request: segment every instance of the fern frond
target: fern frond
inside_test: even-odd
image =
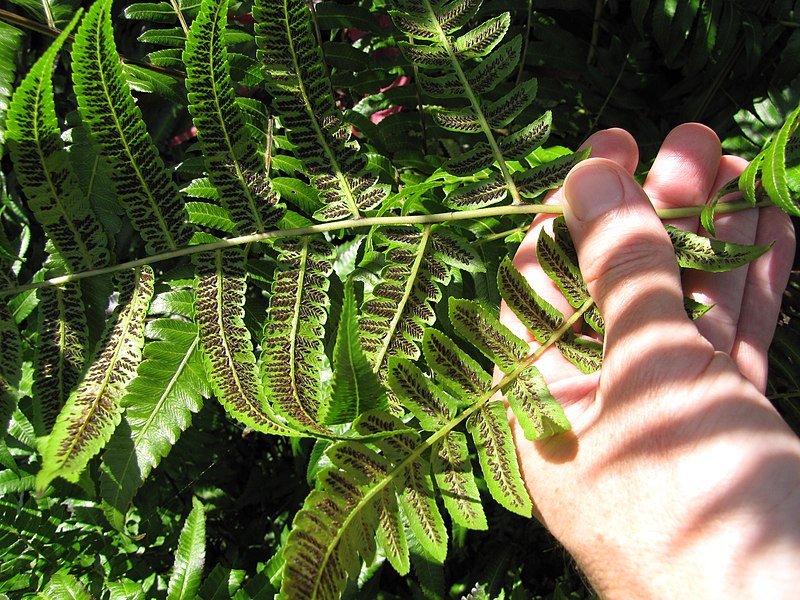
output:
[[[522,37],[518,35],[505,43],[486,57],[465,75],[474,93],[481,95],[490,92],[513,73],[521,58]]]
[[[507,399],[527,439],[536,440],[549,437],[570,429],[571,427],[560,405],[551,395],[541,374],[535,366],[529,366],[520,374],[506,392]]]
[[[291,423],[311,431],[326,432],[320,424],[320,409],[321,397],[320,374],[324,357],[323,339],[329,304],[327,292],[332,271],[333,247],[326,241],[306,238],[281,240],[276,246],[279,251],[278,261],[283,266],[275,275],[268,314],[263,334],[261,359],[267,396],[275,409]]]
[[[75,482],[88,462],[107,442],[119,422],[121,410],[120,400],[127,386],[134,377],[136,368],[140,360],[144,334],[144,321],[153,292],[154,276],[149,266],[119,275],[119,301],[109,321],[94,358],[84,378],[70,397],[58,417],[43,449],[42,468],[36,479],[36,488],[41,494],[55,477],[60,476]]]
[[[589,295],[586,285],[576,261],[571,255],[574,250],[570,239],[569,247],[565,249],[558,243],[565,238],[557,234],[553,239],[542,230],[538,239],[536,249],[538,261],[544,271],[556,285],[573,308],[578,308],[585,302]],[[594,304],[584,313],[583,317],[587,324],[598,333],[602,335],[604,331],[604,320]],[[558,218],[559,224],[554,224],[554,230],[558,229],[564,222],[563,216]]]
[[[709,272],[724,272],[744,265],[759,257],[772,247],[772,243],[764,246],[739,244],[715,240],[690,232],[678,229],[670,225],[664,225],[672,242],[679,265],[685,268],[698,269]]]
[[[476,398],[486,392],[491,386],[491,377],[478,363],[459,348],[448,336],[433,328],[427,328],[423,337],[422,348],[426,362],[435,372],[438,380],[442,381],[450,388],[458,390],[458,395],[468,398]]]
[[[504,157],[510,160],[521,160],[545,142],[549,136],[552,123],[552,111],[548,111],[538,119],[516,132],[500,140],[499,145]]]
[[[499,503],[512,512],[529,517],[532,511],[532,503],[523,482],[517,461],[515,448],[504,403],[492,400],[470,417],[467,422],[467,428],[473,437],[482,471],[490,492]]]
[[[466,33],[459,36],[455,39],[453,47],[460,57],[467,58],[476,58],[484,56],[493,50],[505,35],[510,25],[510,13],[507,12],[485,21]]]
[[[0,159],[4,153],[7,112],[12,91],[14,87],[17,68],[17,54],[21,47],[21,42],[24,34],[19,30],[4,22],[0,22]]]
[[[0,307],[0,348],[4,349],[0,355],[0,378],[7,383],[18,383],[20,376],[20,370],[22,359],[22,345],[18,327],[13,316],[9,311],[7,305],[3,304]]]
[[[246,258],[243,249],[235,247],[206,254],[198,254],[194,260],[197,274],[195,286],[196,300],[194,312],[211,385],[219,401],[230,415],[244,424],[262,433],[285,435],[297,435],[295,431],[280,422],[264,396],[250,334],[243,321],[246,284]]]
[[[223,31],[227,21],[228,0],[203,2],[198,15],[193,21],[183,57],[187,75],[186,83],[190,107],[210,179],[219,191],[221,202],[236,223],[239,234],[265,231],[279,220],[284,212],[277,204],[277,196],[273,191],[266,173],[264,160],[260,158],[235,96]]]
[[[288,597],[315,600],[337,599],[348,577],[356,577],[358,570],[358,546],[352,543],[359,524],[379,521],[377,510],[366,496],[371,486],[385,478],[390,469],[390,464],[384,457],[359,442],[347,441],[335,445],[327,452],[331,462],[339,469],[336,474],[343,485],[332,484],[334,478],[330,472],[320,479],[321,489],[313,490],[306,499],[301,510],[296,515],[284,552],[286,566],[281,592]],[[402,530],[402,526],[395,530],[396,520],[393,516],[380,519],[382,530],[384,520],[390,521],[390,538],[396,540],[395,534]],[[396,510],[396,502],[384,501],[381,508]],[[398,541],[397,547],[401,548],[404,544]]]
[[[398,433],[395,435],[381,438],[375,442],[385,455],[399,465],[392,477],[400,506],[416,539],[422,546],[428,556],[437,562],[442,563],[446,557],[448,536],[442,517],[435,500],[430,464],[416,452],[419,444],[417,434]],[[354,426],[359,433],[367,435],[404,429],[404,423],[397,418],[384,413],[373,412],[362,415]]]
[[[431,467],[445,506],[454,522],[469,529],[486,530],[488,526],[470,461],[466,436],[458,431],[450,431],[431,447]]]
[[[510,308],[520,319],[539,343],[544,343],[563,320],[562,314],[534,291],[528,282],[513,265],[510,258],[506,257],[501,264],[498,270],[498,289]]]
[[[187,222],[182,198],[146,129],[140,110],[135,104],[122,71],[120,60],[114,41],[110,14],[111,0],[99,0],[93,4],[76,34],[73,49],[73,82],[82,119],[89,128],[112,167],[112,180],[119,199],[134,226],[146,241],[148,252],[171,250],[187,245],[191,234]]]
[[[172,573],[168,584],[167,595],[167,600],[181,600],[194,598],[201,582],[202,571],[205,563],[205,552],[206,536],[205,517],[203,504],[194,496],[191,501],[193,507],[185,522],[180,534]]]
[[[411,412],[418,420],[423,429],[429,431],[438,431],[453,417],[456,411],[455,400],[422,373],[420,369],[410,360],[398,357],[390,357],[388,371],[388,385],[397,397]]]
[[[528,344],[515,335],[491,313],[477,302],[468,300],[452,298],[449,301],[449,318],[458,334],[477,348],[504,372],[509,373],[515,369],[520,361],[530,353]]]
[[[170,451],[180,436],[191,425],[192,415],[201,409],[204,397],[210,393],[199,345],[199,335],[197,325],[189,320],[161,317],[148,322],[145,333],[149,340],[143,350],[143,359],[137,370],[137,377],[131,383],[121,401],[124,412],[121,422],[105,449],[100,477],[100,491],[107,517],[118,530],[123,530],[125,515],[136,493],[152,471]],[[191,318],[191,307],[194,301],[193,294],[186,292],[164,293],[154,299],[151,312],[158,313],[160,303],[169,302],[169,315]],[[167,300],[166,296],[179,294],[186,298]]]
[[[535,166],[525,171],[513,174],[514,180],[521,195],[526,198],[534,198],[544,192],[560,186],[569,172],[576,164],[589,156],[589,149],[582,151],[558,157],[549,162]]]
[[[108,240],[94,213],[82,193],[77,177],[72,169],[62,140],[55,109],[52,79],[53,64],[62,45],[81,16],[80,11],[69,25],[34,65],[14,94],[8,113],[8,135],[15,172],[28,199],[29,206],[70,271],[77,271],[102,267],[109,262]]]
[[[424,326],[434,323],[435,315],[430,302],[436,302],[442,297],[438,284],[447,281],[450,275],[445,265],[428,251],[431,241],[431,226],[426,226],[411,248],[394,248],[388,252],[389,265],[381,271],[381,281],[373,288],[371,297],[362,305],[362,315],[359,323],[362,345],[376,372],[382,381],[386,380],[387,361],[391,355],[415,359],[420,355],[419,344],[424,334]]]
[[[345,284],[342,306],[339,315],[339,327],[333,354],[333,378],[330,396],[326,398],[320,409],[321,420],[325,425],[349,423],[366,411],[386,408],[387,400],[385,391],[373,371],[361,347],[358,332],[357,310],[352,281],[348,280]]]
[[[36,359],[34,365],[33,397],[34,403],[34,422],[40,436],[49,433],[58,415],[78,381],[83,370],[86,350],[89,340],[86,318],[81,289],[77,283],[68,283],[61,287],[51,287],[38,290],[39,332],[36,345]]]
[[[314,36],[309,10],[305,3],[299,0],[266,1],[258,0],[252,9],[256,20],[256,38],[266,77],[265,87],[275,98],[274,104],[287,131],[289,140],[295,145],[294,154],[303,161],[316,188],[320,190],[325,206],[314,215],[321,220],[333,220],[348,216],[359,217],[363,211],[373,210],[379,206],[388,193],[388,187],[378,183],[377,177],[365,170],[366,162],[334,102],[331,85],[324,69],[324,60],[318,40]]]

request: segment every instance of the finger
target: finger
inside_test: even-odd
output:
[[[766,388],[768,359],[767,351],[773,337],[783,292],[786,286],[795,254],[795,233],[790,217],[776,208],[767,208],[760,211],[755,243],[760,245],[776,242],[770,250],[748,266],[747,279],[736,336],[731,352],[732,357],[743,374],[763,392]]]
[[[515,254],[513,263],[536,292],[563,314],[569,315],[573,310],[560,291],[539,265],[536,252],[536,245],[542,230],[552,235],[552,222],[556,216],[543,214],[534,219],[530,228]],[[591,155],[608,159],[614,161],[631,174],[635,171],[639,158],[638,147],[633,137],[625,130],[616,128],[598,132],[589,137],[580,148],[591,148]],[[558,352],[553,350],[546,352],[536,363],[549,382],[577,374],[577,369]],[[529,343],[533,347],[538,346],[532,335],[503,301],[500,310],[500,320],[515,334]],[[546,198],[545,204],[563,204],[563,193],[560,187]]]
[[[537,242],[543,228],[547,233],[552,234],[552,222],[556,216],[543,214],[534,219],[530,228],[515,254],[513,262],[516,267],[536,291],[561,312],[570,312],[572,309],[556,286],[539,266],[536,251]],[[591,148],[592,157],[601,157],[614,161],[631,174],[635,171],[638,161],[638,147],[634,139],[626,130],[615,128],[595,133],[586,140],[581,148]],[[513,332],[529,342],[533,341],[532,335],[504,305],[501,309],[501,321],[510,327]],[[546,204],[563,204],[563,193],[561,188],[547,196]]]
[[[632,366],[661,346],[665,352],[653,361],[669,365],[670,369],[694,371],[705,366],[690,363],[696,358],[687,349],[687,345],[697,349],[702,339],[685,314],[680,276],[670,240],[643,190],[626,172],[613,162],[601,159],[590,159],[572,169],[564,184],[565,216],[577,250],[581,269],[590,292],[604,317],[606,325],[604,372],[610,372],[613,381],[615,370],[630,371]],[[708,343],[702,342],[704,351],[709,351]]]
[[[685,294],[702,303],[714,307],[695,323],[702,335],[711,342],[715,349],[727,353],[731,352],[736,336],[740,315],[742,299],[748,272],[748,265],[725,273],[711,273],[689,270],[684,273],[683,281]],[[758,210],[749,210],[735,213],[720,215],[715,219],[716,237],[721,240],[745,244],[753,244],[758,226]],[[747,160],[732,156],[722,156],[713,192],[732,179],[738,177],[747,165]],[[738,193],[731,196],[741,198]]]
[[[677,127],[670,132],[664,141],[643,186],[653,205],[656,209],[667,208],[679,208],[704,204],[708,197],[715,181],[721,157],[721,149],[719,139],[713,131],[703,125],[695,123],[688,123]],[[698,220],[695,216],[667,221],[671,224],[685,230],[696,231]]]

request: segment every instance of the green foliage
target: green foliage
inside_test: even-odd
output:
[[[581,583],[560,564],[538,575],[536,550],[550,543],[529,519],[534,506],[521,477],[508,419],[509,407],[529,440],[543,439],[571,428],[535,364],[544,347],[552,347],[587,374],[601,368],[604,321],[589,296],[563,218],[536,241],[538,261],[573,309],[564,315],[533,289],[511,262],[520,234],[542,202],[589,150],[572,151],[595,125],[626,125],[652,142],[688,97],[699,115],[740,115],[719,127],[727,143],[757,156],[749,169],[703,208],[702,223],[712,235],[715,213],[769,200],[791,214],[799,214],[797,74],[797,31],[785,25],[790,3],[632,2],[632,22],[611,2],[595,17],[595,2],[493,5],[479,0],[318,3],[264,0],[242,4],[219,0],[126,4],[118,21],[109,0],[18,1],[25,15],[0,14],[0,150],[0,199],[0,418],[0,593],[48,597],[215,598],[464,597],[582,597]],[[667,227],[680,267],[718,271],[737,268],[770,249],[733,244]],[[775,394],[797,394],[795,334],[778,335],[784,357],[774,360]],[[501,298],[533,333],[534,349],[499,321]],[[735,82],[755,72],[767,74],[763,100]],[[687,312],[697,318],[712,308],[687,301]],[[741,206],[724,201],[739,189],[746,199]],[[16,28],[54,32],[52,41]]]

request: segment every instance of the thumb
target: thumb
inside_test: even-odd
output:
[[[605,354],[608,360],[617,346],[623,346],[625,356],[631,359],[641,358],[652,353],[655,343],[664,343],[686,341],[685,334],[697,338],[697,332],[684,310],[680,274],[671,243],[646,194],[630,175],[614,162],[600,158],[583,161],[571,171],[564,183],[565,218],[577,250],[580,266],[588,288],[606,322]]]

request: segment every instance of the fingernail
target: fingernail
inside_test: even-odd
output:
[[[622,203],[624,195],[623,185],[616,171],[603,164],[591,164],[593,165],[580,166],[570,173],[565,182],[564,193],[570,211],[579,221],[587,221],[592,220],[617,207]]]

